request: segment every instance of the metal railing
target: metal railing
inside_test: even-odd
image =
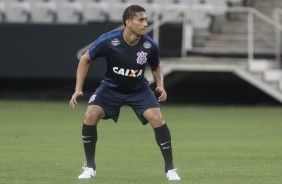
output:
[[[279,66],[281,67],[281,61],[280,63],[281,59],[281,31],[279,29],[275,29],[275,35],[276,47],[276,51],[275,53],[276,57],[276,61],[280,64]],[[282,9],[280,8],[275,8],[272,13],[272,16],[275,21],[279,24],[281,23]]]
[[[254,17],[255,17],[271,26],[276,30],[275,49],[275,57],[276,61],[280,66],[281,52],[281,38],[282,26],[279,21],[279,18],[282,14],[282,10],[277,8],[274,12],[275,19],[273,19],[253,8],[247,7],[216,7],[215,11],[223,11],[231,13],[247,13],[247,35],[248,35],[247,39],[247,43],[248,63],[250,67],[250,63],[254,61]],[[189,36],[187,34],[187,30],[191,25],[190,19],[191,15],[194,11],[207,11],[207,9],[199,7],[195,8],[191,7],[184,7],[180,9],[175,9],[175,11],[171,11],[171,13],[167,14],[160,19],[160,9],[156,9],[154,15],[154,19],[153,24],[148,27],[147,31],[149,32],[153,31],[153,38],[157,43],[159,40],[159,35],[160,27],[168,22],[173,20],[177,17],[182,16],[182,23],[183,27],[182,36],[181,53],[181,57],[186,57],[187,49],[187,40],[189,40]],[[78,50],[77,56],[79,60],[86,50],[92,43]],[[116,29],[120,29],[124,26],[121,26]]]

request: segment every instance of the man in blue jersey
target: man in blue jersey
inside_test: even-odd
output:
[[[113,119],[116,123],[119,117],[120,107],[124,104],[131,106],[138,117],[144,125],[149,122],[154,130],[157,143],[159,146],[165,162],[165,169],[167,180],[180,180],[173,163],[170,132],[161,114],[159,102],[166,102],[167,95],[163,83],[163,76],[159,58],[159,49],[157,43],[153,41],[150,37],[146,35],[147,23],[147,16],[144,8],[137,5],[131,5],[125,9],[123,14],[124,30],[113,31],[105,34],[100,37],[96,41],[81,58],[77,69],[76,84],[75,91],[70,101],[70,105],[73,109],[76,106],[78,97],[83,95],[82,91],[84,82],[90,63],[97,58],[101,57],[105,57],[107,62],[107,68],[105,76],[101,83],[89,100],[82,128],[82,136],[87,164],[82,174],[77,177],[80,179],[84,179],[96,177],[95,153],[97,138],[97,124],[102,119]],[[144,76],[146,62],[150,65],[154,79],[156,83],[156,92],[160,94],[157,99],[154,93],[149,87],[146,79]]]

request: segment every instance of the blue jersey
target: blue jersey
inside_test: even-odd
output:
[[[88,51],[91,58],[93,60],[100,57],[105,57],[107,62],[107,68],[106,72],[105,77],[101,82],[120,91],[134,91],[147,86],[147,81],[144,76],[145,68],[147,62],[153,69],[159,65],[159,48],[156,42],[147,35],[141,36],[140,42],[133,46],[128,45],[124,40],[123,35],[123,30],[118,30],[107,33],[98,38],[94,44],[90,47]]]

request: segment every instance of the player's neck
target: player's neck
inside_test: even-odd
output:
[[[139,42],[141,38],[141,36],[133,33],[129,30],[127,29],[125,29],[123,33],[123,37],[125,41],[128,45],[133,46],[139,43]]]

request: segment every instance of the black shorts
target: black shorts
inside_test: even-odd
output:
[[[123,93],[116,90],[112,88],[107,85],[102,83],[96,90],[89,100],[88,105],[97,105],[103,108],[103,109],[105,113],[105,117],[102,119],[107,119],[111,118],[112,119],[117,123],[120,111],[120,107],[123,105],[128,105],[133,108],[134,111],[139,119],[144,125],[148,123],[148,121],[144,118],[143,113],[148,109],[158,107],[156,108],[160,108],[160,105],[153,91],[148,86],[137,91],[129,93]]]

